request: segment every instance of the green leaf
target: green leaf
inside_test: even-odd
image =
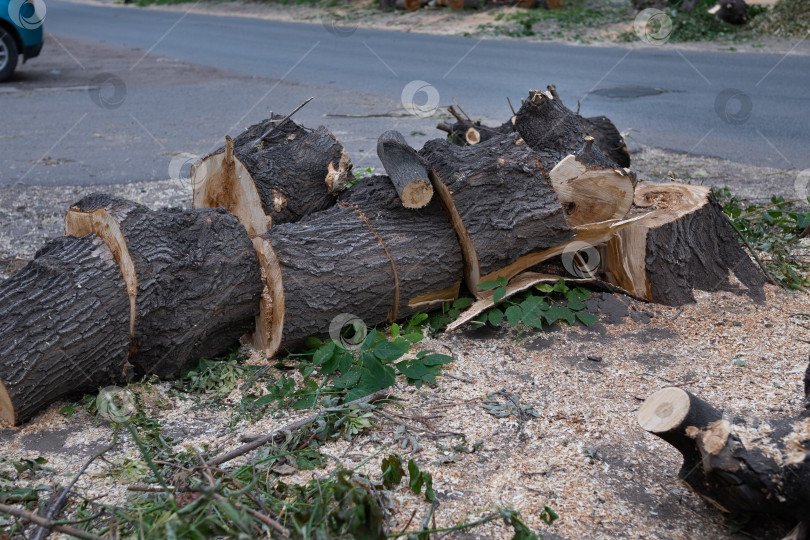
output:
[[[585,309],[586,305],[585,303],[578,299],[571,299],[567,301],[567,307],[572,310],[578,311],[579,310]]]
[[[467,297],[459,298],[453,302],[452,307],[458,309],[464,309],[468,307],[472,304],[472,298]]]
[[[393,341],[380,341],[374,348],[374,354],[376,357],[384,362],[390,362],[395,360],[407,353],[410,347],[410,342],[402,338],[398,338]]]
[[[581,287],[576,287],[568,292],[565,297],[569,300],[578,300],[583,301],[588,300],[591,296],[591,292],[588,290]]]
[[[312,408],[315,402],[316,394],[311,394],[300,399],[293,404],[292,408],[296,410],[303,410]]]
[[[392,323],[391,328],[391,335],[393,338],[397,338],[400,334],[400,326],[396,323]]]
[[[563,278],[559,278],[558,282],[556,283],[552,289],[553,292],[559,292],[564,294],[568,292],[569,288],[566,284]]]
[[[569,308],[558,306],[552,306],[545,312],[544,316],[550,325],[559,320],[564,320],[571,324],[575,323],[575,317],[573,312]]]
[[[424,337],[422,331],[418,329],[414,331],[401,336],[405,339],[412,343],[420,342]]]
[[[354,387],[360,379],[361,373],[360,367],[356,369],[350,370],[342,375],[342,377],[335,378],[333,382],[333,386],[338,389],[348,389]]]
[[[523,311],[520,306],[511,305],[505,310],[505,314],[507,321],[511,326],[515,326],[519,324],[523,315]]]
[[[550,525],[554,523],[559,517],[559,516],[554,510],[545,505],[540,515],[540,519],[544,521],[546,524]]]
[[[330,341],[316,351],[313,356],[313,363],[317,366],[321,365],[325,362],[333,357],[335,350],[336,346],[334,341]]]
[[[383,365],[373,354],[367,353],[362,356],[363,367],[359,369],[360,377],[356,387],[350,390],[344,398],[344,402],[346,402],[363,397],[379,390],[392,386],[395,382],[396,372],[389,366]]]
[[[381,464],[383,485],[388,489],[391,489],[398,486],[405,472],[402,466],[401,458],[395,454],[390,454],[388,457],[383,459]]]
[[[549,284],[543,283],[544,284],[539,284],[535,286],[535,288],[542,292],[549,293],[553,291],[553,286]]]
[[[581,321],[585,326],[593,326],[598,321],[598,317],[596,315],[586,312],[577,312],[575,317]]]
[[[503,320],[504,314],[501,310],[497,308],[492,308],[488,313],[488,319],[490,323],[494,326],[500,326]]]
[[[500,276],[493,280],[489,280],[479,283],[478,286],[481,290],[489,290],[494,289],[497,287],[504,287],[508,284],[508,280],[505,278]]]
[[[493,302],[496,304],[500,302],[505,296],[507,292],[507,288],[505,287],[499,287],[494,291],[493,296]]]
[[[409,487],[413,493],[417,495],[421,493],[421,489],[423,485],[424,480],[418,466],[412,458],[408,461]]]
[[[366,351],[371,350],[374,346],[379,337],[378,333],[375,329],[371,329],[368,333],[366,337],[363,341],[361,345],[361,350]]]
[[[344,376],[351,370],[353,362],[353,357],[349,352],[345,352],[337,356],[338,362],[338,368]]]

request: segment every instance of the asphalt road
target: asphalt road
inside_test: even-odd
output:
[[[351,29],[334,30],[333,26],[279,23],[252,19],[198,15],[178,13],[128,8],[100,7],[53,0],[49,2],[45,29],[55,35],[95,40],[233,72],[241,76],[213,90],[204,82],[174,89],[160,89],[161,84],[131,84],[127,89],[140,100],[140,111],[130,111],[144,128],[164,122],[176,125],[169,138],[175,151],[190,149],[200,152],[233,125],[245,126],[260,119],[267,107],[279,111],[314,94],[316,100],[300,113],[332,126],[337,120],[322,117],[325,113],[376,114],[401,108],[403,90],[414,80],[431,86],[413,96],[417,106],[448,105],[454,97],[469,114],[500,121],[509,117],[506,95],[515,103],[531,89],[554,83],[569,107],[580,101],[583,115],[607,114],[621,130],[631,130],[632,141],[662,148],[724,158],[754,165],[801,169],[810,168],[810,56],[686,52],[664,45],[642,49],[573,46]],[[364,165],[374,162],[369,150],[374,137],[371,129],[384,124],[344,120],[341,130],[351,138],[360,138]],[[19,116],[30,108],[8,106],[6,95],[0,92],[0,111],[19,129],[26,129]],[[164,178],[163,167],[137,167],[126,173],[135,181]],[[413,117],[396,121],[436,137],[435,119]],[[7,174],[0,182],[60,182],[64,179]],[[208,122],[210,115],[225,114],[237,121],[254,102],[262,105],[248,112],[241,122]],[[59,123],[60,107],[51,106],[47,121]],[[124,68],[120,79],[125,83],[139,65]],[[59,125],[70,127],[66,117]]]

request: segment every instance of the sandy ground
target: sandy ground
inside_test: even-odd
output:
[[[555,22],[543,23],[536,26],[537,36],[518,38],[491,35],[485,28],[491,25],[504,24],[499,18],[518,9],[509,5],[481,10],[466,10],[456,13],[448,9],[435,9],[425,8],[412,12],[403,11],[381,12],[368,0],[356,0],[330,7],[325,7],[291,1],[287,3],[243,0],[207,0],[140,7],[130,4],[125,5],[119,0],[70,0],[75,2],[120,7],[127,9],[151,9],[183,13],[192,13],[255,18],[285,22],[298,22],[342,27],[346,29],[363,28],[432,34],[473,36],[486,39],[518,39],[532,41],[557,41],[574,45],[613,46],[632,48],[650,48],[643,42],[616,42],[615,38],[620,34],[633,31],[633,21],[601,25],[596,28],[583,29],[558,38]],[[810,40],[759,37],[749,42],[732,42],[666,43],[663,47],[697,51],[715,51],[778,54],[810,54]],[[770,4],[775,0],[761,0],[753,3]],[[620,8],[627,4],[618,0],[615,5]]]

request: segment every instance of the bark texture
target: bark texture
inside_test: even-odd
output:
[[[356,207],[365,215],[371,227],[382,240],[393,261],[396,272],[397,292],[396,308],[392,320],[409,316],[418,310],[425,311],[442,303],[456,298],[463,274],[463,259],[457,237],[437,199],[420,210],[409,210],[402,207],[390,179],[386,176],[376,176],[357,183],[343,194],[341,201]]]
[[[102,240],[90,235],[79,238],[73,237],[58,238],[46,244],[29,264],[7,280],[0,282],[0,418],[14,425],[24,422],[56,400],[98,390],[100,386],[123,382],[132,374],[126,370],[129,343],[129,301],[120,270],[110,251]]]
[[[439,139],[428,141],[419,153],[434,167],[438,178],[434,183],[460,240],[465,258],[465,276],[469,290],[475,290],[482,277],[494,274],[525,255],[562,244],[574,236],[574,232],[567,226],[561,206],[538,156],[515,134],[498,137],[474,146],[460,147]]]
[[[273,303],[283,302],[283,320],[274,320],[272,325],[282,325],[279,347],[291,349],[300,344],[309,336],[329,336],[332,322],[344,314],[351,314],[371,326],[390,320],[395,299],[396,283],[392,262],[381,240],[372,230],[362,215],[352,206],[340,205],[308,217],[294,224],[282,224],[274,227],[261,237],[271,245],[277,259],[283,284],[283,298],[274,298]]]
[[[426,206],[431,200],[433,196],[433,188],[430,182],[427,171],[429,167],[413,148],[408,145],[404,138],[399,132],[391,130],[385,132],[379,137],[377,145],[377,154],[385,169],[388,174],[389,182],[393,184],[402,203],[406,208],[417,209]]]
[[[611,121],[604,117],[586,119],[568,109],[554,93],[532,90],[517,113],[514,126],[529,146],[545,156],[547,167],[551,168],[568,155],[580,152],[585,146],[585,136],[592,136],[595,141],[594,149],[582,157],[587,165],[602,167],[629,167],[630,163],[629,153],[620,134]]]
[[[643,298],[666,305],[681,305],[694,302],[693,289],[708,291],[725,290],[739,293],[741,289],[730,282],[731,273],[746,287],[745,292],[756,302],[764,301],[765,276],[751,260],[742,247],[709,188],[672,183],[660,184],[641,183],[636,187],[633,214],[645,217],[623,228],[607,243],[609,281]]]
[[[136,203],[103,195],[92,195],[81,200],[72,207],[71,214],[85,214],[104,209],[112,217],[119,228],[134,269],[137,286],[130,361],[140,374],[155,374],[161,377],[175,377],[190,367],[200,358],[220,355],[238,343],[239,337],[252,329],[258,309],[262,285],[258,259],[250,239],[237,219],[222,208],[185,211],[174,209],[154,211]]]
[[[786,420],[754,421],[725,416],[712,406],[680,388],[666,388],[650,396],[639,409],[639,422],[643,428],[674,446],[682,455],[684,460],[679,476],[690,488],[725,512],[740,513],[760,513],[801,520],[810,515],[810,420],[807,416]]]

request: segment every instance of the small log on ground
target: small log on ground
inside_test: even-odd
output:
[[[683,389],[673,387],[663,389],[653,394],[642,405],[638,413],[638,421],[641,427],[672,445],[682,454],[684,461],[678,476],[692,489],[724,512],[747,514],[759,513],[801,520],[807,519],[810,514],[810,416],[804,415],[789,420],[749,421],[730,416],[731,421],[715,408]]]
[[[288,118],[275,116],[253,126],[233,140],[226,138],[226,145],[204,159],[193,171],[192,178],[194,189],[193,204],[195,208],[224,207],[236,215],[245,226],[249,234],[262,234],[274,223],[294,222],[307,215],[334,206],[336,194],[344,189],[351,175],[351,161],[343,146],[325,126],[310,132]]]
[[[721,0],[720,2],[708,10],[709,13],[728,23],[736,25],[742,25],[750,19],[748,6],[744,0]]]
[[[608,280],[638,296],[654,302],[669,305],[681,305],[695,301],[693,289],[708,291],[725,290],[739,292],[740,288],[730,283],[730,273],[745,286],[747,294],[755,301],[764,301],[765,276],[749,257],[742,247],[709,188],[675,183],[653,184],[640,182],[635,190],[633,215],[646,215],[621,230],[607,243],[607,268]]]
[[[330,336],[330,325],[348,313],[371,326],[387,321],[392,315],[396,291],[396,276],[392,261],[382,241],[369,226],[366,219],[355,207],[342,204],[312,215],[298,222],[277,225],[263,235],[255,236],[253,240],[265,268],[266,288],[262,303],[263,318],[258,319],[252,342],[269,356],[282,348],[292,349],[311,336]]]
[[[566,224],[561,205],[536,153],[528,147],[515,132],[474,146],[460,147],[439,139],[428,141],[419,153],[435,168],[433,184],[459,238],[465,260],[465,281],[470,290],[479,293],[478,284],[482,281],[494,278],[506,267],[512,265],[525,255],[546,250],[570,240],[576,234]],[[512,268],[513,275],[526,268]]]
[[[53,402],[64,397],[97,391],[100,386],[124,382],[129,376],[127,358],[130,341],[129,326],[129,300],[119,267],[109,249],[103,241],[93,236],[59,238],[46,244],[29,264],[14,275],[0,283],[0,418],[13,425],[25,422]]]
[[[449,124],[442,122],[437,125],[437,129],[441,130],[447,133],[452,143],[460,146],[473,145],[486,141],[494,137],[511,133],[515,131],[513,123],[515,117],[497,127],[492,127],[484,125],[479,121],[473,122],[460,117],[454,124]]]
[[[585,136],[593,136],[596,148],[586,156],[586,165],[605,167],[629,167],[630,163],[629,153],[622,137],[610,120],[605,117],[587,119],[573,112],[563,105],[559,97],[554,97],[557,92],[532,90],[517,113],[515,121],[515,128],[530,147],[547,156],[547,166],[552,167],[569,154],[576,154],[585,146]]]
[[[200,358],[220,355],[239,342],[239,337],[252,329],[259,305],[262,283],[258,259],[248,235],[235,217],[222,208],[185,211],[174,209],[155,211],[133,202],[104,195],[90,195],[72,206],[66,216],[66,233],[78,236],[94,233],[105,241],[119,263],[130,297],[129,313],[131,338],[130,361],[140,374],[155,374],[161,377],[175,377],[190,367]]]
[[[450,5],[452,10],[471,9],[476,9],[481,7],[485,4],[485,0],[451,0]]]
[[[415,209],[425,207],[431,200],[433,196],[433,188],[430,182],[427,171],[429,167],[413,148],[409,146],[402,135],[398,131],[391,130],[385,132],[379,137],[377,145],[377,154],[397,192],[404,208]]]
[[[457,237],[437,199],[420,210],[409,210],[402,207],[390,179],[385,176],[377,176],[361,181],[345,192],[340,201],[356,206],[366,217],[370,226],[381,239],[393,261],[396,273],[397,295],[392,321],[406,317],[417,311],[427,311],[457,298],[463,273],[463,259]]]

